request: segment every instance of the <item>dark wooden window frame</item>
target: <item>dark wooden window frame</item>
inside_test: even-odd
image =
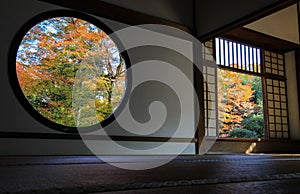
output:
[[[21,87],[20,88],[18,77],[16,73],[16,55],[22,40],[30,29],[37,25],[42,21],[57,17],[68,17],[79,18],[96,26],[100,29],[107,34],[113,33],[111,29],[103,23],[94,17],[83,13],[71,10],[56,10],[52,11],[47,11],[37,15],[32,18],[22,26],[16,34],[10,48],[9,57],[9,67],[8,72],[10,80],[10,83],[16,96],[23,107],[32,117],[44,125],[52,129],[65,133],[77,133],[77,127],[67,126],[59,124],[41,115],[30,103],[25,96]],[[106,126],[115,120],[113,113],[105,119],[97,124],[91,126],[83,127],[87,133],[96,129],[98,125]],[[121,55],[125,62],[126,68],[130,68],[130,61],[127,52],[123,52],[119,54]],[[120,40],[116,37],[110,37],[115,44],[119,47],[123,46]],[[118,109],[125,106],[126,100],[120,103]],[[125,91],[124,97],[128,95],[128,92]],[[130,74],[128,74],[126,79],[130,79]]]
[[[102,17],[120,22],[131,25],[146,24],[161,24],[171,26],[182,30],[188,33],[193,34],[192,30],[186,27],[181,25],[174,22],[140,13],[126,9],[100,1],[90,0],[85,1],[83,5],[82,0],[67,0],[63,1],[55,0],[38,0],[40,1],[62,6],[63,7],[70,8],[84,14],[92,14],[93,16],[97,16]],[[80,135],[75,133],[45,133],[11,132],[6,132],[0,131],[0,138],[14,138],[21,139],[25,138],[34,139],[54,139],[75,140],[79,140],[83,138]],[[195,143],[197,146],[198,138],[198,131],[197,131],[194,138],[177,138],[163,137],[141,136],[110,136],[110,138],[116,141],[122,141],[145,142],[166,142],[189,143]],[[90,139],[101,140],[101,137],[91,135],[87,135],[86,138]],[[57,127],[57,125],[51,125],[50,128]],[[204,114],[198,114],[200,118]],[[62,130],[67,127],[62,126]],[[202,91],[197,90],[198,94]],[[69,132],[75,132],[73,130]],[[52,11],[55,12],[56,10]]]

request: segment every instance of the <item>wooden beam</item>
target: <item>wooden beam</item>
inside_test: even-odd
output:
[[[83,138],[78,134],[65,134],[43,133],[36,133],[16,132],[0,132],[0,138],[7,138],[28,139],[52,139],[59,140],[57,139],[72,140],[80,140]],[[161,137],[139,136],[109,136],[112,140],[117,141],[124,141],[145,142],[167,142],[186,143],[196,143],[198,139],[194,138],[177,138]],[[104,136],[90,135],[83,135],[85,139],[92,140],[104,140],[104,141],[108,139],[109,138]]]
[[[298,101],[299,111],[300,113],[300,75],[299,77],[300,73],[300,48],[299,48],[295,50],[296,67],[296,75],[298,75],[297,77],[297,81],[298,97]],[[300,40],[300,3],[297,3],[297,7],[298,23],[298,32],[299,34],[298,35]],[[300,121],[300,118],[299,119]]]
[[[131,25],[148,24],[159,24],[171,26],[180,29],[189,33],[193,33],[192,29],[189,28],[177,23],[168,20],[138,12],[114,5],[104,2],[97,0],[42,0],[38,0],[44,2],[56,5],[84,12],[97,16],[102,17],[127,24]]]
[[[237,18],[235,21],[228,24],[224,24],[224,26],[220,26],[219,28],[214,30],[199,37],[200,41],[204,42],[209,40],[215,37],[217,37],[223,34],[236,28],[238,28],[246,25],[257,20],[290,6],[294,4],[299,2],[299,0],[280,0],[262,9],[256,11],[246,16],[241,18]],[[217,14],[212,11],[211,9],[212,15]]]
[[[203,75],[199,69],[195,66],[194,67],[194,85],[197,96],[198,104],[199,102],[199,107],[195,107],[196,111],[195,112],[195,120],[197,120],[196,133],[195,139],[196,138],[197,139],[196,144],[196,154],[199,154],[201,144],[203,139],[205,135],[205,120],[204,97],[204,84]]]
[[[253,30],[242,27],[229,31],[224,34],[221,35],[221,37],[234,40],[240,42],[248,44],[265,49],[271,51],[283,53],[291,51],[297,49],[295,48],[300,48],[300,46],[297,44],[284,40],[264,34]]]

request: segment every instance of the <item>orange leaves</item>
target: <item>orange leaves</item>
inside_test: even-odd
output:
[[[92,117],[88,110],[72,110],[72,94],[76,80],[75,76],[85,71],[88,80],[80,80],[82,85],[86,86],[86,91],[91,93],[95,91],[96,97],[96,101],[97,117],[102,120],[112,113],[113,107],[118,105],[123,95],[125,84],[125,66],[124,62],[120,57],[115,44],[105,32],[93,25],[83,20],[69,17],[60,17],[56,18],[51,18],[38,24],[31,29],[27,36],[25,36],[19,49],[19,57],[17,57],[16,69],[20,85],[25,96],[36,110],[45,117],[57,123],[69,126],[75,126],[74,114],[79,113],[86,116],[87,122],[81,125],[86,126],[92,124]],[[79,90],[81,99],[86,99],[89,95]],[[94,78],[93,73],[100,76]],[[86,108],[93,107],[90,103]]]
[[[241,128],[241,124],[242,120],[250,114],[254,112],[254,102],[251,100],[254,94],[255,90],[252,89],[253,87],[249,81],[254,78],[253,76],[219,69],[218,74],[218,80],[219,102],[219,120],[222,124],[221,130],[225,131],[227,130],[231,130],[234,128]]]
[[[19,82],[20,85],[22,89],[27,91],[28,90],[33,87],[41,80],[45,79],[46,74],[43,74],[41,70],[40,72],[41,67],[37,65],[32,66],[21,64],[21,63],[17,61],[16,66],[16,70]]]

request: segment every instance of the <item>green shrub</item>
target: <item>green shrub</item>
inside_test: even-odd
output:
[[[263,138],[264,136],[264,121],[263,114],[250,114],[249,116],[243,119],[241,123],[242,127],[243,128],[248,130],[251,131],[255,132],[257,136],[257,138]]]
[[[235,129],[230,130],[232,131],[228,131],[229,136],[227,137],[238,138],[258,138],[258,134],[254,131],[253,131],[246,129],[235,128]]]

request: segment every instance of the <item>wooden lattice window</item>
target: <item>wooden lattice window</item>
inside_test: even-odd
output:
[[[205,114],[205,126],[206,136],[210,137],[214,137],[218,136],[218,119],[217,121],[218,115],[218,110],[217,87],[217,67],[214,60],[213,53],[213,41],[209,41],[204,44],[202,49],[203,51],[203,71],[202,71],[204,79],[204,96],[205,104],[204,102]]]
[[[264,118],[265,138],[276,139],[285,139],[289,138],[288,110],[285,71],[285,63],[284,54],[267,51],[262,48],[258,48],[253,46],[220,38],[216,38],[215,40],[204,43],[203,62],[204,90],[205,108],[205,127],[207,136],[218,136],[219,131],[218,108],[218,89],[217,84],[218,68],[224,69],[232,71],[254,75],[260,77],[262,81],[263,105]]]
[[[269,138],[274,139],[285,139],[289,138],[288,110],[287,100],[286,83],[285,72],[284,55],[282,54],[268,51],[264,51],[263,56],[264,56],[265,74],[266,91],[265,92],[266,96],[265,100],[266,104],[267,125],[268,132]]]

